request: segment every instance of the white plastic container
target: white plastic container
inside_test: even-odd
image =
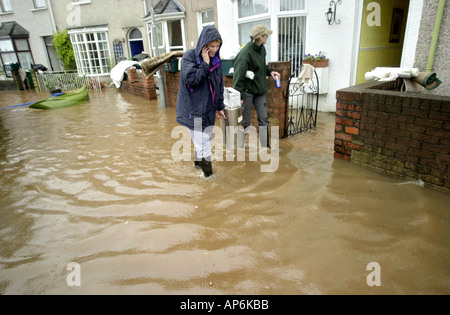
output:
[[[230,87],[226,87],[225,89],[224,87],[224,103],[226,107],[226,108],[231,109],[241,107],[241,105],[240,92]]]

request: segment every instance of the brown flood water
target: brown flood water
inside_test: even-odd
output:
[[[279,294],[292,295],[315,294],[450,294],[450,196],[421,186],[407,180],[392,179],[346,162],[333,159],[334,114],[320,113],[318,129],[280,141],[280,161],[278,171],[271,173],[260,173],[261,161],[226,161],[212,163],[216,177],[207,181],[191,162],[173,162],[171,148],[177,140],[171,138],[172,129],[176,126],[174,108],[163,109],[156,103],[108,89],[102,92],[91,92],[89,102],[70,108],[46,111],[23,108],[0,109],[0,294]],[[0,108],[38,100],[49,95],[18,92],[0,92]],[[367,278],[381,280],[380,286],[368,286]],[[68,279],[78,279],[80,286],[68,286]],[[370,262],[378,262],[379,268],[366,270]],[[79,269],[67,268],[71,262],[78,264]]]

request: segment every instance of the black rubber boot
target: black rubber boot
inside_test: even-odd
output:
[[[197,153],[195,151],[194,153],[194,164],[196,168],[200,169],[201,167],[200,162],[201,160],[197,157]]]
[[[210,177],[213,173],[212,168],[212,166],[211,162],[204,158],[200,161],[200,166],[206,178]]]

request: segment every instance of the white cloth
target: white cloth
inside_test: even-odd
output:
[[[136,61],[129,60],[125,60],[118,63],[111,71],[110,76],[112,80],[116,87],[116,88],[120,88],[122,80],[123,80],[125,71],[129,68],[135,65],[140,65],[140,63]]]
[[[247,71],[246,74],[246,78],[251,79],[249,80],[253,80],[255,76],[254,72],[252,71]],[[231,74],[235,73],[234,72],[234,68],[231,68],[229,72]]]
[[[207,128],[205,132],[193,130],[189,129],[196,153],[198,158],[201,158],[199,159],[210,157],[212,154],[211,144],[213,131],[213,128]]]
[[[416,77],[419,75],[419,68],[404,68],[382,67],[378,67],[373,70],[365,74],[366,81],[393,81],[397,79],[397,78],[401,78],[408,79]]]
[[[315,69],[312,65],[308,64],[303,64],[302,70],[299,76],[300,84],[300,85],[305,83],[309,85],[309,81],[313,78]]]

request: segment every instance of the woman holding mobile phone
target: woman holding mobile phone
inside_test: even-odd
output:
[[[205,177],[209,177],[213,174],[211,160],[211,144],[213,129],[215,124],[216,116],[221,119],[225,119],[224,107],[224,89],[222,69],[222,62],[220,56],[220,49],[222,45],[222,39],[220,34],[214,26],[206,26],[201,33],[196,48],[189,50],[184,54],[181,62],[180,81],[180,85],[177,103],[177,114],[176,119],[179,124],[188,128],[195,148],[194,162],[196,166],[202,169]]]

